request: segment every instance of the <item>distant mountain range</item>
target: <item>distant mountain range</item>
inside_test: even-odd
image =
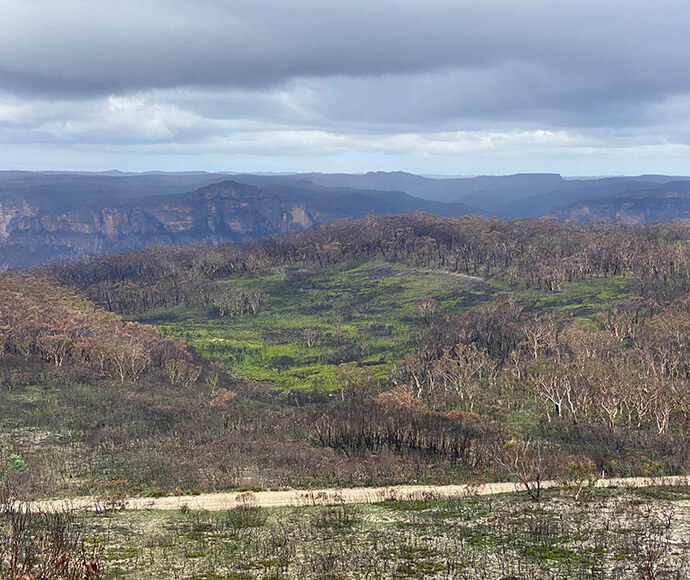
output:
[[[302,185],[315,184],[327,187],[345,187],[391,191],[402,191],[423,199],[447,202],[460,202],[492,215],[509,219],[523,217],[539,218],[559,208],[579,202],[605,199],[625,193],[643,191],[666,191],[671,187],[690,181],[690,177],[651,175],[579,179],[567,179],[557,174],[519,174],[503,176],[485,176],[462,178],[431,178],[403,172],[371,172],[366,174],[326,174],[312,173],[281,176],[271,175],[233,175],[233,180],[258,186],[293,183]]]
[[[640,224],[651,222],[668,222],[684,219],[690,219],[690,181],[672,181],[651,190],[640,190],[621,193],[602,199],[586,200],[563,206],[551,212],[551,216],[558,219],[576,221],[580,223],[599,222],[603,221],[615,223]]]
[[[447,216],[474,215],[487,216],[484,212],[460,203],[446,203],[418,198],[403,192],[378,191],[289,182],[269,184],[259,187],[235,181],[222,174],[146,174],[142,175],[92,174],[61,174],[0,172],[0,267],[28,267],[44,262],[90,255],[137,250],[153,244],[172,245],[203,243],[235,242],[277,234],[285,234],[347,216],[362,217],[367,214],[398,214],[421,211]]]
[[[361,217],[369,213],[381,215],[423,211],[451,217],[470,215],[509,218],[546,216],[583,222],[604,220],[639,223],[690,218],[690,177],[651,176],[568,179],[556,174],[525,174],[463,178],[431,178],[402,172],[355,174],[234,175],[218,173],[161,173],[128,174],[116,171],[101,173],[0,171],[0,267],[26,267],[45,262],[91,254],[137,250],[152,244],[220,243],[287,233],[347,216]]]

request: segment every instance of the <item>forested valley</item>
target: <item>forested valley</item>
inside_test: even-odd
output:
[[[551,220],[452,219],[421,214],[345,219],[294,234],[235,245],[163,247],[36,268],[31,273],[4,273],[0,278],[0,404],[4,408],[1,447],[8,460],[0,469],[14,497],[196,494],[209,491],[519,480],[536,500],[535,480],[646,475],[687,475],[690,468],[690,228],[684,223],[638,225],[579,225]]]

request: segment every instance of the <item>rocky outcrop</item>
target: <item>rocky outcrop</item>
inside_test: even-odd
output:
[[[136,250],[151,244],[172,244],[175,240],[165,226],[140,209],[103,208],[99,209],[83,209],[60,213],[38,212],[34,215],[14,217],[7,223],[5,239],[0,242],[0,261],[6,267],[23,267],[49,260],[73,258],[83,255],[99,255],[104,253]]]
[[[578,222],[582,224],[594,222],[604,222],[628,224],[643,224],[649,222],[669,222],[684,219],[690,219],[690,192],[660,192],[653,192],[638,192],[615,196],[606,199],[583,202],[563,207],[551,213],[551,217]]]
[[[137,250],[153,244],[166,245],[236,242],[278,234],[286,234],[346,216],[357,218],[372,213],[381,215],[422,211],[455,216],[477,213],[465,205],[426,201],[403,193],[324,188],[317,186],[276,184],[258,187],[229,180],[203,186],[189,193],[169,195],[141,195],[132,199],[132,191],[117,185],[130,177],[109,177],[107,182],[93,182],[101,188],[90,198],[88,184],[80,181],[78,175],[72,175],[69,180],[64,180],[62,192],[51,190],[48,176],[41,176],[40,187],[25,188],[27,195],[23,199],[17,188],[9,196],[0,183],[0,267],[29,267],[42,262],[82,256]]]
[[[232,182],[224,182],[174,199],[148,208],[146,210],[180,239],[205,239],[209,241],[218,241],[260,237],[277,233],[287,233],[312,226],[316,221],[303,204],[257,188]]]
[[[15,201],[7,199],[5,200],[0,200],[0,243],[9,237],[9,233],[8,228],[13,221],[37,215],[38,211],[38,207],[30,205],[26,200]]]
[[[191,243],[217,243],[242,240],[292,232],[339,217],[322,211],[313,216],[306,204],[247,185],[225,182],[186,194],[135,200],[130,204],[111,207],[86,207],[58,212],[40,209],[25,202],[21,204],[4,202],[0,207],[0,267],[24,267],[47,261],[75,258],[84,255],[101,255],[106,253],[138,250],[153,244],[176,245]]]

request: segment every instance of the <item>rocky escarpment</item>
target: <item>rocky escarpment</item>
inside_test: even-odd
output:
[[[6,200],[0,200],[0,243],[8,238],[10,234],[8,229],[12,223],[22,219],[31,217],[37,215],[38,211],[38,207],[32,205],[25,200],[4,199]]]
[[[29,204],[3,203],[0,210],[0,267],[28,267],[42,262],[74,258],[84,255],[99,255],[111,252],[125,252],[141,249],[152,244],[175,245],[191,243],[219,243],[293,232],[320,223],[324,223],[340,216],[319,210],[311,211],[305,203],[247,185],[224,182],[187,194],[149,198],[113,207],[85,207],[58,212],[43,210]]]
[[[203,185],[192,192],[167,195],[155,195],[165,184],[159,178],[151,192],[145,188],[150,176],[137,177],[89,176],[83,182],[78,175],[56,176],[56,189],[52,190],[50,184],[51,175],[42,175],[37,186],[26,185],[27,176],[22,174],[5,184],[0,180],[0,201],[4,203],[0,219],[0,267],[29,267],[44,262],[89,255],[138,250],[150,245],[179,245],[193,243],[207,244],[242,241],[277,234],[286,234],[346,216],[357,218],[370,213],[381,215],[423,211],[451,216],[483,213],[462,204],[427,201],[399,192],[330,188],[307,183],[268,183],[259,187],[230,180]],[[209,178],[205,176],[181,176],[185,179]],[[89,183],[95,194],[89,197]]]
[[[684,219],[690,219],[690,192],[658,192],[639,192],[623,194],[602,200],[587,201],[563,207],[550,214],[558,219],[574,221],[582,224],[594,222],[604,222],[630,224],[642,224],[650,222],[669,222]]]
[[[288,233],[309,227],[317,223],[323,223],[338,216],[309,210],[304,203],[261,189],[232,182],[223,182],[161,203],[155,199],[147,207],[147,211],[170,230],[179,240],[216,242],[261,237],[268,235]]]

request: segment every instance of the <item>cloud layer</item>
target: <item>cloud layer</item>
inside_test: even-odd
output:
[[[690,12],[681,0],[640,1],[584,0],[568,3],[550,0],[416,1],[218,0],[125,0],[115,3],[81,0],[0,0],[0,152],[13,163],[28,166],[63,162],[67,152],[89,152],[87,168],[108,167],[113,161],[133,170],[145,154],[161,168],[249,170],[356,170],[396,168],[461,173],[547,170],[568,172],[626,172],[640,163],[639,171],[679,171],[689,143],[690,75]]]

